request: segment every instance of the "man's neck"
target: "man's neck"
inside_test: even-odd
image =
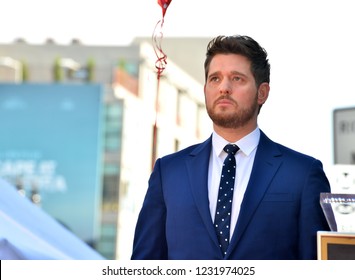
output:
[[[229,142],[233,143],[241,139],[252,132],[253,131],[257,128],[257,124],[252,124],[254,125],[250,125],[236,128],[226,128],[215,125],[213,125],[214,131],[219,135]]]

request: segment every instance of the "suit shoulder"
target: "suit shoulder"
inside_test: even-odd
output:
[[[174,170],[178,169],[179,167],[183,166],[183,165],[185,161],[194,150],[199,147],[200,144],[194,144],[176,152],[165,155],[157,159],[155,163],[155,168],[158,167],[165,170],[172,168]]]
[[[184,159],[190,156],[194,156],[201,152],[203,153],[207,152],[208,153],[210,152],[211,144],[211,137],[209,138],[203,142],[191,145],[182,149],[178,151],[164,156],[159,159],[160,160],[164,162],[174,161]]]
[[[184,148],[180,150],[173,153],[169,154],[166,155],[161,158],[163,160],[171,160],[175,158],[179,158],[184,157],[189,155],[201,145],[201,143],[197,144],[195,144]]]
[[[297,166],[301,168],[309,168],[316,167],[321,169],[324,167],[323,166],[322,162],[318,159],[312,156],[293,149],[291,148],[278,143],[276,143],[284,159],[287,160],[288,164],[293,164],[293,169]]]
[[[263,134],[260,140],[262,144],[260,144],[264,147],[269,147],[267,148],[273,150],[276,155],[279,153],[279,155],[282,155],[287,157],[296,159],[300,159],[313,162],[313,161],[317,160],[316,158],[312,157],[313,156],[301,152],[279,143],[269,139],[265,134]]]
[[[275,144],[278,145],[278,146],[280,150],[285,155],[287,155],[293,157],[311,161],[318,160],[312,156],[301,152],[293,149],[291,148],[278,143]]]

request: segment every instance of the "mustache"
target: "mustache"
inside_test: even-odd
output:
[[[217,100],[215,100],[214,104],[216,104],[220,101],[223,100],[227,100],[232,102],[237,105],[237,103],[234,99],[229,96],[231,95],[224,95],[220,96]]]

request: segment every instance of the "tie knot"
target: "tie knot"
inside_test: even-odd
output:
[[[227,153],[230,154],[235,155],[239,149],[239,147],[237,145],[233,144],[227,144],[224,148],[223,150]]]

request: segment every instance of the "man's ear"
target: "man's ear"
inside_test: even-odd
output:
[[[269,83],[263,82],[265,83],[260,84],[258,91],[258,104],[261,105],[265,103],[269,95],[270,87]]]

